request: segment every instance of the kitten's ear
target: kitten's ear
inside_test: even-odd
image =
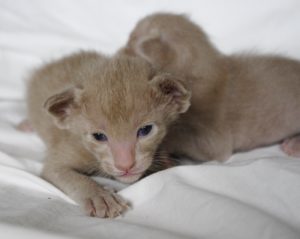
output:
[[[68,89],[67,89],[60,93],[56,94],[52,96],[47,99],[44,105],[44,107],[48,112],[54,119],[56,124],[59,128],[66,129],[69,127],[69,124],[76,113],[80,107],[80,101],[83,89],[80,87],[72,87]]]
[[[162,75],[155,76],[150,82],[154,88],[157,93],[159,93],[159,101],[165,101],[165,102],[168,106],[175,107],[175,110],[179,113],[183,113],[187,111],[190,105],[190,101],[191,95],[190,91],[185,87],[182,81],[173,77],[169,74],[160,74]]]
[[[144,36],[137,40],[136,42],[132,41],[132,45],[130,41],[129,40],[128,46],[129,44],[129,49],[133,48],[135,53],[139,56],[143,58],[156,68],[160,68],[163,67],[172,62],[176,59],[176,53],[172,48],[168,42],[164,41],[160,35],[158,34],[151,34],[153,35]]]

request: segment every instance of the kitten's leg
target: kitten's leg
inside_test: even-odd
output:
[[[63,191],[80,205],[86,212],[90,216],[95,217],[108,218],[112,218],[116,217],[120,215],[129,208],[128,203],[118,195],[111,190],[107,190],[92,179],[90,177],[79,172],[72,167],[59,162],[66,162],[66,155],[60,155],[64,157],[59,159],[60,153],[52,154],[56,157],[55,161],[48,160],[45,165],[44,169],[42,173],[42,177],[52,183]],[[76,153],[71,156],[76,157]]]
[[[281,145],[281,149],[287,154],[291,156],[298,157],[300,157],[300,135],[298,135],[287,139],[285,139]]]

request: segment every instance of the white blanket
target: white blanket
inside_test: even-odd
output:
[[[75,203],[55,187],[38,177],[43,163],[44,145],[36,135],[20,132],[14,128],[26,115],[24,99],[25,80],[30,71],[44,62],[81,49],[95,49],[107,54],[112,54],[123,45],[138,19],[152,12],[159,11],[168,11],[187,14],[207,31],[215,45],[227,54],[244,49],[254,51],[280,53],[300,59],[300,4],[298,0],[258,0],[246,1],[230,0],[170,1],[112,0],[108,1],[88,0],[21,0],[17,1],[0,0],[0,226],[1,238],[113,238],[138,238],[175,238],[266,239],[300,239],[300,159],[286,157],[277,146],[259,149],[247,153],[234,155],[227,163],[212,162],[207,164],[195,166],[182,166],[154,174],[128,187],[104,180],[120,189],[120,194],[132,202],[132,209],[123,216],[113,220],[86,217]]]

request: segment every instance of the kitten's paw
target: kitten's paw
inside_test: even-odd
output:
[[[281,146],[282,151],[283,151],[290,156],[299,157],[300,157],[300,136],[296,136],[288,139],[285,139]]]
[[[113,192],[106,191],[102,191],[97,194],[87,198],[84,201],[84,207],[87,214],[92,217],[109,218],[114,218],[120,215],[126,211],[129,207],[129,203],[117,194]]]

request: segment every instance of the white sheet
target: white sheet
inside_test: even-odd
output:
[[[223,164],[215,162],[197,166],[183,166],[157,173],[121,190],[120,194],[132,202],[133,208],[122,217],[111,220],[86,217],[70,199],[56,188],[39,177],[42,164],[44,147],[41,141],[35,135],[18,132],[14,126],[26,116],[24,101],[24,80],[32,68],[36,67],[42,63],[79,49],[94,49],[111,54],[124,44],[128,35],[139,18],[149,13],[162,10],[190,14],[193,20],[202,25],[209,34],[214,42],[223,52],[230,53],[237,50],[246,49],[287,54],[300,59],[300,1],[273,0],[231,1],[214,0],[208,1],[169,1],[111,0],[106,2],[94,0],[81,1],[61,0],[24,0],[20,1],[0,0],[0,233],[7,238],[161,238],[218,238],[227,239],[257,238],[300,239],[300,159],[286,157],[277,146],[255,150],[248,153],[235,155],[227,162]],[[123,188],[122,184],[114,184],[118,188]]]

